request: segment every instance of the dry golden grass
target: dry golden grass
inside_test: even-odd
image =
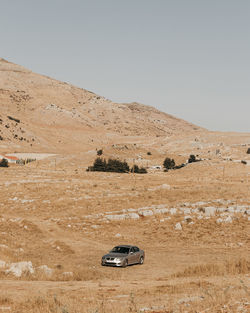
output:
[[[204,276],[209,276],[207,277],[216,276],[232,275],[245,274],[249,274],[250,272],[250,261],[247,260],[243,258],[242,259],[236,260],[225,261],[224,263],[216,264],[217,263],[204,264],[196,265],[187,267],[184,271],[179,272],[173,275],[175,277],[183,277]]]

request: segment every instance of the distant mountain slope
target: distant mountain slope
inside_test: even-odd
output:
[[[136,103],[115,103],[91,92],[32,72],[23,67],[9,62],[0,58],[0,140],[0,144],[16,145],[16,147],[27,147],[31,149],[35,146],[41,150],[66,149],[70,147],[77,149],[79,145],[114,136],[116,138],[130,136],[155,137],[176,135],[189,132],[196,132],[204,129],[162,112],[152,107]]]

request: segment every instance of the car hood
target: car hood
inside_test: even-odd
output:
[[[103,256],[106,258],[107,257],[113,257],[126,258],[124,257],[128,256],[128,254],[120,253],[109,253]]]

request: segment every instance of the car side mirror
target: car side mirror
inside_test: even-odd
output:
[[[133,254],[135,252],[131,251],[130,254]]]

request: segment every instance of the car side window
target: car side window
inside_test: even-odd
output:
[[[134,248],[134,252],[138,252],[139,250],[139,248],[137,247],[132,247]]]

